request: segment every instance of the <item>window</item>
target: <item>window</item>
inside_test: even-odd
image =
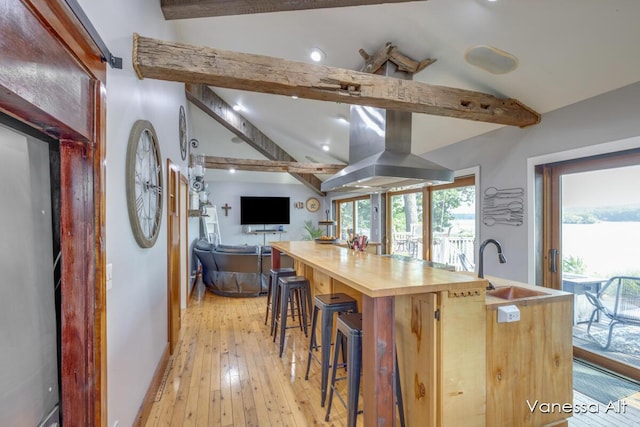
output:
[[[476,220],[475,181],[474,177],[457,179],[454,183],[430,187],[428,188],[431,209],[429,260],[455,266],[457,270],[475,271],[475,251],[474,246],[475,240]]]
[[[457,270],[475,271],[475,238],[476,222],[475,177],[471,176],[457,179],[452,183],[412,190],[389,192],[388,222],[387,227],[390,237],[389,253],[423,259],[455,266]],[[422,224],[429,224],[426,228]]]
[[[353,198],[336,201],[337,207],[337,223],[338,237],[343,240],[347,240],[350,234],[365,235],[371,237],[371,201],[369,196]]]
[[[390,220],[390,231],[391,241],[389,253],[407,256],[423,259],[423,234],[422,230],[423,218],[423,198],[424,194],[423,189],[417,190],[398,192],[389,192]]]

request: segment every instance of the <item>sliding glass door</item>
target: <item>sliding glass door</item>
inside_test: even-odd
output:
[[[542,272],[545,284],[574,294],[573,325],[574,354],[632,377],[640,378],[640,192],[637,187],[640,182],[640,152],[632,152],[547,165],[538,168],[544,183],[545,217]]]

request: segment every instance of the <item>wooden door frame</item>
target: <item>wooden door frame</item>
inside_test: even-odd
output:
[[[0,79],[0,110],[60,142],[60,227],[62,260],[61,287],[61,408],[64,425],[85,425],[106,426],[107,419],[106,348],[106,309],[105,190],[106,68],[98,48],[64,0],[4,0],[5,13],[0,19],[1,37],[15,42],[5,43],[0,55],[7,64]],[[30,77],[21,72],[21,64],[39,64],[34,76]],[[62,72],[67,77],[63,80],[54,78]],[[48,52],[43,59],[41,52]],[[51,99],[60,101],[51,104]]]
[[[535,166],[537,178],[541,179],[542,221],[542,253],[539,258],[543,265],[537,266],[536,271],[542,271],[542,285],[556,289],[562,289],[562,256],[561,233],[561,179],[562,175],[623,167],[640,164],[640,148],[627,150]],[[573,350],[574,357],[581,358],[628,377],[640,381],[640,369],[634,367],[575,346]],[[555,261],[559,267],[555,273],[550,271],[551,259],[550,249],[557,249]],[[539,282],[538,277],[535,282]]]
[[[181,201],[183,197],[183,185],[186,186],[186,194],[184,195],[185,203],[180,205],[179,213],[180,229],[180,235],[181,243],[185,241],[185,249],[182,255],[184,257],[182,263],[185,267],[185,274],[183,278],[186,288],[186,295],[185,306],[187,307],[190,300],[190,289],[189,276],[190,272],[189,257],[188,226],[188,215],[189,193],[189,185],[188,178],[180,172],[180,183],[179,188],[180,190],[179,195]],[[181,296],[182,294],[182,288],[181,290]]]
[[[166,212],[167,218],[167,318],[169,353],[173,354],[178,342],[178,337],[174,332],[174,316],[176,316],[177,325],[178,332],[180,327],[180,300],[181,290],[179,276],[180,278],[180,253],[179,242],[176,254],[174,249],[173,235],[174,221],[178,221],[178,238],[180,238],[180,219],[179,194],[180,168],[167,157],[166,165],[167,175],[166,179],[167,185],[167,208]],[[174,314],[173,299],[175,298],[176,288],[175,279],[177,276],[178,312]],[[178,258],[178,273],[174,272],[174,267],[171,259],[176,255]],[[172,217],[176,214],[176,218]]]

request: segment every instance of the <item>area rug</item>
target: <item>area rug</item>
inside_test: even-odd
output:
[[[639,391],[640,391],[640,384],[625,379],[611,374],[592,365],[582,362],[574,359],[573,380],[574,389],[587,396],[605,405],[627,397]]]

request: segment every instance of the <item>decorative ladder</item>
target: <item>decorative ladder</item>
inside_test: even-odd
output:
[[[221,244],[221,237],[219,224],[217,211],[217,207],[215,205],[211,206],[204,207],[204,212],[201,218],[202,226],[206,237],[209,242],[215,245]]]

